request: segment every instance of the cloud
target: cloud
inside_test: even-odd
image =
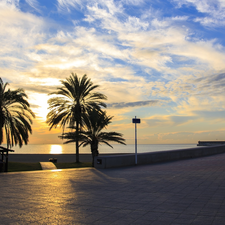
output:
[[[177,126],[186,124],[198,119],[198,117],[194,116],[172,116],[168,116],[162,115],[164,116],[153,116],[149,118],[145,119],[145,122],[151,127],[162,126],[166,127],[167,126]]]
[[[178,7],[182,7],[182,5],[186,5],[187,7],[191,5],[192,5],[201,13],[203,13],[203,15],[194,19],[195,22],[199,22],[204,26],[210,27],[219,26],[224,26],[225,24],[224,19],[225,17],[224,12],[225,8],[225,4],[224,0],[213,0],[215,1],[207,0],[200,0],[202,1],[196,0],[172,0],[177,3]],[[208,16],[204,16],[205,13]]]
[[[122,0],[123,3],[129,5],[133,5],[138,6],[136,5],[141,5],[146,1],[144,0]]]
[[[82,1],[80,0],[57,0],[58,5],[57,3],[57,5],[58,11],[63,12],[71,12],[72,9],[75,9],[82,5]]]
[[[136,17],[132,17],[130,15],[124,24],[124,27],[125,25],[127,31],[130,32],[128,31],[135,32],[133,31],[147,30],[149,26],[149,23],[146,21],[140,21],[142,20]]]
[[[90,1],[84,0],[57,0],[57,8],[59,12],[64,13],[68,12],[71,13],[71,11],[75,9],[78,10],[82,10],[86,11],[86,9],[96,12],[97,11],[95,18],[96,19],[108,13],[112,15],[113,15],[118,12],[122,12],[123,10],[122,4],[120,2],[116,2],[112,0],[97,0],[99,1],[93,0],[88,0]],[[88,16],[86,17],[90,17],[92,16]],[[98,16],[96,15],[99,14]]]
[[[115,103],[107,104],[107,107],[110,108],[119,108],[134,107],[152,106],[157,104],[160,102],[157,100],[150,100],[146,101],[142,101],[134,102],[130,102],[124,103],[126,102]]]
[[[193,113],[203,118],[205,119],[203,120],[213,121],[214,123],[215,119],[220,121],[222,120],[220,119],[225,120],[225,110],[213,111],[214,110],[209,111],[211,110],[205,111],[197,111],[193,110]]]
[[[174,16],[176,17],[172,17],[171,20],[174,21],[184,21],[188,20],[189,17],[187,16]]]
[[[224,43],[220,36],[206,29],[202,30],[194,23],[199,22],[205,26],[221,26],[225,16],[216,13],[221,13],[225,5],[222,1],[205,1],[189,0],[173,1],[180,7],[187,7],[183,9],[172,8],[157,7],[164,1],[124,0],[120,1],[106,0],[92,0],[88,1],[74,0],[59,0],[48,8],[36,0],[27,0],[25,4],[20,1],[0,1],[0,29],[4,31],[0,35],[1,46],[0,61],[0,72],[3,79],[9,81],[12,89],[22,87],[28,93],[32,106],[39,114],[39,119],[45,117],[47,105],[47,94],[55,90],[60,84],[59,80],[65,79],[73,72],[81,76],[86,73],[95,84],[100,84],[98,91],[108,96],[108,104],[107,113],[114,116],[114,128],[122,130],[129,133],[131,116],[141,114],[143,130],[147,133],[152,131],[149,127],[162,134],[169,133],[174,137],[180,138],[186,135],[182,133],[187,129],[196,128],[196,122],[203,123],[210,126],[214,123],[222,126],[225,99],[224,93],[225,79],[224,67],[225,58]],[[188,13],[182,16],[180,12],[186,11],[188,6],[195,6],[199,13],[192,14]],[[31,7],[37,10],[46,8],[38,17]],[[179,135],[171,132],[177,132],[181,131]]]
[[[40,7],[38,1],[36,0],[25,0],[27,3],[28,4],[34,9],[38,12],[40,13],[41,11],[39,7]]]
[[[24,89],[25,91],[31,93],[29,94],[36,93],[44,94],[48,93],[47,94],[52,92],[56,90],[56,88],[52,86],[43,85],[39,85],[38,83],[34,86],[32,86],[32,82],[31,84],[20,84],[18,85],[19,87]]]
[[[192,109],[203,111],[212,108],[216,110],[223,109],[223,103],[225,100],[224,92],[225,80],[225,76],[223,70],[217,73],[213,73],[213,71],[205,71],[207,72],[196,73],[196,75],[183,75],[179,77],[174,76],[174,80],[169,80],[165,83],[163,80],[155,82],[150,82],[148,83],[151,95],[158,99],[165,97],[169,97],[175,104],[173,109],[181,115],[193,115]]]
[[[112,34],[112,32],[115,32],[115,34],[120,34],[120,33],[125,31],[127,32],[131,32],[143,30],[147,30],[149,27],[149,13],[145,13],[142,9],[141,16],[142,14],[141,18],[140,18],[136,16],[127,14],[126,9],[123,7],[127,4],[129,4],[129,7],[140,5],[144,4],[144,1],[115,1],[109,0],[107,1],[98,1],[98,4],[87,4],[87,11],[85,14],[85,21],[90,22],[92,25],[95,24],[100,28],[104,30],[107,30],[108,33]]]
[[[224,85],[225,81],[225,73],[223,72],[214,74],[209,73],[211,74],[205,74],[207,75],[198,78],[193,81],[195,83],[203,83],[207,85],[217,85],[219,84]]]
[[[147,67],[152,68],[164,74],[171,74],[171,75],[179,73],[176,67],[180,67],[183,71],[185,67],[189,69],[192,68],[194,69],[205,70],[205,68],[219,70],[224,69],[224,65],[225,55],[223,49],[223,47],[218,44],[216,40],[193,40],[188,38],[189,34],[186,30],[178,28],[170,27],[169,28],[159,29],[148,31],[140,31],[134,35],[134,33],[125,33],[121,32],[119,37],[121,41],[128,43],[130,47],[129,50],[131,56],[132,56],[131,60],[136,62],[136,64]]]
[[[224,26],[225,24],[224,20],[221,20],[221,18],[213,18],[209,17],[206,17],[202,18],[197,18],[193,21],[201,23],[203,26],[208,26],[206,27],[213,26]]]
[[[0,33],[1,48],[0,59],[0,65],[6,68],[10,67],[11,68],[19,70],[28,67],[33,63],[33,59],[29,58],[29,53],[33,51],[33,48],[36,44],[44,41],[47,35],[47,29],[48,25],[47,21],[30,13],[25,13],[18,10],[14,4],[14,7],[9,8],[5,7],[6,8],[0,8],[0,29],[5,31]]]
[[[210,130],[193,131],[185,132],[176,132],[160,133],[155,136],[157,137],[154,137],[154,142],[162,144],[163,143],[183,143],[181,144],[188,143],[195,143],[197,148],[197,144],[199,140],[204,141],[209,141],[224,140],[225,131],[224,129],[218,130],[212,130],[214,129]]]
[[[11,1],[6,0],[2,0],[1,2],[0,0],[0,8],[3,8],[7,10],[9,9],[13,10],[12,9],[14,10],[18,8],[16,7],[19,7],[19,0],[9,0]]]
[[[195,86],[196,87],[194,93],[197,95],[201,96],[205,96],[207,92],[207,95],[212,97],[214,96],[223,95],[224,92],[223,89],[225,86],[225,73],[222,71],[217,73],[212,73],[204,74],[198,78],[197,79],[193,79],[192,82]],[[218,98],[217,101],[218,103]]]
[[[213,82],[221,82],[225,81],[225,73],[219,73],[221,74],[216,74],[212,76],[211,76],[209,81],[210,83]]]

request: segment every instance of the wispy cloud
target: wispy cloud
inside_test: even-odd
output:
[[[146,123],[151,127],[160,126],[169,126],[167,125],[173,126],[177,126],[186,124],[198,119],[198,117],[196,116],[152,116],[151,118],[145,119]]]
[[[38,12],[40,13],[41,12],[39,4],[37,0],[25,0],[29,6],[30,6]]]
[[[192,130],[201,131],[215,122],[214,132],[223,125],[224,102],[225,70],[225,44],[220,26],[224,24],[225,18],[223,14],[225,3],[221,0],[214,1],[180,0],[166,1],[124,0],[120,1],[108,0],[83,0],[61,0],[51,1],[51,3],[35,0],[26,0],[22,2],[18,0],[0,1],[0,30],[5,31],[0,34],[1,49],[0,56],[0,72],[3,79],[10,82],[10,88],[24,88],[29,95],[31,103],[39,118],[35,128],[38,132],[38,124],[46,113],[47,103],[47,94],[56,88],[60,84],[59,80],[65,79],[73,72],[81,76],[86,73],[95,84],[100,84],[99,91],[108,96],[108,105],[107,112],[114,117],[113,128],[125,131],[129,138],[130,119],[134,115],[140,115],[143,119],[141,134],[167,141],[186,136],[181,133]],[[167,138],[166,134],[171,135],[171,139]],[[196,134],[190,133],[193,138]],[[194,6],[196,10],[191,10]],[[198,123],[200,128],[196,128]],[[154,131],[150,129],[154,126]]]
[[[186,6],[192,5],[190,6],[195,6],[197,10],[204,14],[200,17],[198,17],[194,20],[197,22],[200,22],[202,25],[211,27],[212,26],[224,26],[224,19],[225,17],[224,12],[225,8],[225,4],[223,0],[217,0],[213,1],[209,0],[205,0],[201,1],[197,0],[172,0],[177,3],[179,7],[182,7],[182,5],[188,5]]]
[[[0,21],[1,19],[0,29],[5,31],[0,33],[1,47],[1,51],[0,55],[1,59],[0,65],[5,67],[18,68],[18,69],[25,68],[32,63],[33,59],[28,58],[28,53],[32,52],[34,45],[43,41],[46,37],[46,33],[42,31],[47,31],[46,28],[47,28],[46,23],[43,19],[29,13],[25,13],[21,12],[14,7],[5,9],[0,7]]]
[[[107,104],[107,107],[112,108],[116,108],[120,109],[118,108],[134,107],[139,107],[150,106],[155,105],[160,102],[157,100],[147,100],[149,101],[145,101],[131,102],[125,102],[115,103]]]
[[[80,6],[82,6],[82,1],[80,0],[57,0],[58,4],[57,7],[60,12],[71,12],[72,9],[75,9],[79,7]]]
[[[192,131],[186,132],[176,132],[160,133],[155,136],[153,140],[157,140],[159,144],[160,143],[164,142],[170,143],[174,143],[175,140],[177,140],[177,143],[193,143],[197,144],[197,141],[201,140],[204,141],[210,140],[214,141],[219,140],[224,140],[224,134],[225,130],[223,129],[219,130],[215,130],[211,129],[213,130]]]

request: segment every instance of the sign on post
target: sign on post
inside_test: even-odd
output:
[[[133,117],[133,121],[132,119],[133,123],[140,123],[140,119],[135,117],[134,119]]]
[[[135,125],[135,163],[137,166],[137,123],[140,123],[141,121],[138,117],[137,119],[135,115],[135,118],[132,119],[132,121]]]

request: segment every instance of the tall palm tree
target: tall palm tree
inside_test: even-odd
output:
[[[88,110],[92,108],[99,110],[101,110],[101,107],[106,107],[106,104],[101,101],[106,100],[106,96],[98,92],[92,92],[99,86],[92,83],[90,79],[88,79],[87,75],[83,75],[80,79],[77,75],[72,73],[71,76],[64,81],[61,80],[62,86],[58,88],[56,92],[50,93],[51,94],[59,96],[51,98],[48,102],[50,111],[47,116],[47,122],[50,127],[50,131],[54,127],[55,129],[58,125],[63,128],[63,133],[66,126],[69,127],[75,127],[76,131],[74,135],[76,136],[76,162],[79,162],[79,142],[78,138],[80,129],[83,125],[83,120],[87,115]]]
[[[8,83],[4,83],[0,77],[0,144],[2,144],[5,137],[8,149],[17,144],[21,147],[24,143],[27,144],[29,137],[29,133],[32,133],[31,124],[32,124],[32,120],[35,116],[31,109],[29,104],[27,100],[26,101],[27,96],[23,89],[18,89],[11,91],[10,89],[6,90]]]
[[[106,128],[111,122],[112,117],[111,116],[107,116],[105,112],[94,110],[90,110],[88,113],[89,117],[85,117],[84,122],[85,126],[83,131],[81,131],[79,136],[80,146],[86,147],[84,146],[90,145],[92,154],[92,164],[94,167],[94,157],[99,155],[98,147],[100,143],[104,143],[112,148],[114,147],[108,143],[111,142],[116,142],[125,145],[125,139],[123,138],[121,133],[113,132],[103,132],[102,130]],[[63,139],[67,139],[66,143],[76,142],[76,137],[73,132],[67,132],[69,133],[65,133],[60,137]]]

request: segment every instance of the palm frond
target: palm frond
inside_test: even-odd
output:
[[[124,136],[120,133],[116,132],[102,132],[103,128],[104,129],[110,124],[113,117],[112,116],[108,116],[107,117],[106,112],[93,109],[89,108],[91,109],[88,109],[88,116],[84,117],[84,127],[79,132],[79,136],[77,137],[74,132],[70,132],[62,134],[62,138],[68,140],[64,143],[69,143],[77,141],[80,141],[80,146],[86,147],[84,146],[90,145],[91,147],[91,151],[94,152],[94,151],[98,152],[98,145],[99,143],[103,143],[107,145],[112,148],[114,147],[108,142],[114,142],[125,145],[125,139],[121,136]],[[71,125],[70,129],[74,129],[73,125],[72,127]]]
[[[18,144],[20,147],[24,144],[28,144],[29,132],[31,135],[32,131],[31,127],[32,121],[35,115],[30,108],[29,102],[27,100],[28,96],[26,94],[23,89],[18,89],[11,91],[10,89],[6,90],[8,83],[4,83],[0,77],[0,135],[0,145],[3,141],[4,133],[8,148]]]
[[[88,117],[90,109],[94,109],[101,111],[101,107],[106,107],[106,105],[102,100],[106,100],[106,96],[93,91],[99,86],[93,84],[90,79],[88,79],[87,75],[83,75],[80,79],[76,74],[72,73],[71,76],[61,81],[61,87],[57,88],[57,91],[50,93],[52,95],[56,95],[56,97],[50,98],[48,102],[49,106],[49,111],[46,122],[49,126],[50,130],[59,126],[62,128],[63,132],[62,136],[59,138],[67,139],[66,143],[76,142],[76,152],[78,158],[79,156],[79,142],[83,144],[87,142],[87,136],[81,135],[81,130],[83,129]],[[64,132],[66,127],[71,127],[75,128],[75,132],[73,134]]]

